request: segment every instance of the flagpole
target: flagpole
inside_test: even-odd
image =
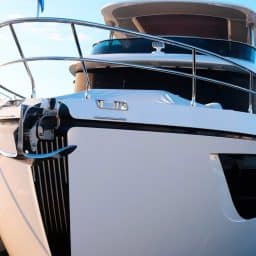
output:
[[[42,13],[44,10],[44,0],[37,0],[37,17],[39,17],[41,11]]]
[[[40,8],[39,4],[39,0],[37,0],[37,17],[39,17]]]

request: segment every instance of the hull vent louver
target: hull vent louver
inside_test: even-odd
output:
[[[32,167],[32,172],[38,201],[43,222],[49,245],[51,252],[53,256],[66,256],[71,255],[70,250],[70,232],[69,209],[69,193],[68,170],[68,160],[66,156],[58,159],[36,160]],[[38,149],[37,153],[41,154],[51,152],[67,145],[67,139],[63,136],[58,136],[52,141],[40,141],[38,145]]]

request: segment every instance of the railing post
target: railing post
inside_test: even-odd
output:
[[[195,106],[196,104],[196,51],[193,47],[192,52],[192,76],[193,74],[192,81],[192,95],[191,106]]]
[[[248,111],[249,113],[253,113],[252,98],[253,96],[251,91],[253,90],[253,74],[254,73],[250,72],[249,87],[250,92],[249,93],[249,104]]]
[[[196,80],[214,83],[248,93],[249,103],[248,111],[252,113],[253,111],[253,95],[256,95],[256,91],[253,90],[254,73],[243,65],[236,62],[227,57],[222,56],[216,53],[205,50],[198,47],[183,43],[177,41],[133,31],[120,28],[114,28],[110,26],[97,24],[98,23],[87,22],[76,20],[57,18],[28,18],[26,19],[19,19],[15,21],[11,21],[0,23],[0,28],[7,26],[9,26],[21,57],[21,59],[17,61],[13,61],[2,64],[0,64],[0,67],[15,63],[22,62],[24,65],[31,80],[32,86],[32,97],[35,97],[35,90],[34,81],[28,65],[28,61],[41,60],[71,60],[71,57],[44,57],[25,58],[14,30],[13,24],[19,24],[27,22],[52,22],[70,24],[72,28],[74,38],[80,58],[75,58],[76,61],[80,61],[87,81],[87,97],[88,95],[88,88],[91,88],[89,77],[86,68],[86,62],[101,62],[97,59],[93,59],[83,58],[83,56],[78,37],[75,29],[75,25],[92,27],[129,34],[135,37],[140,37],[154,41],[158,41],[164,43],[191,50],[192,52],[192,73],[186,73],[173,70],[168,72],[173,74],[178,75],[192,79],[192,94],[191,105],[195,107],[196,101]],[[236,67],[250,75],[250,89],[242,87],[229,83],[209,78],[202,76],[196,75],[196,52],[209,56],[213,56]],[[133,67],[155,71],[165,72],[168,73],[166,69],[165,71],[151,67],[146,68],[140,65],[133,65]],[[127,63],[120,62],[119,65],[127,65]],[[114,66],[117,62],[112,62]],[[106,63],[112,63],[110,62],[105,62]]]
[[[35,98],[36,96],[35,84],[33,76],[28,64],[24,56],[22,49],[18,40],[18,38],[15,32],[14,28],[12,24],[9,24],[9,27],[11,31],[13,37],[16,45],[18,49],[20,55],[22,59],[22,61],[24,65],[28,75],[31,81],[32,89],[31,98]]]
[[[249,35],[249,40],[248,40],[251,46],[255,47],[255,38],[254,27],[254,23],[253,25],[252,23],[248,25]]]
[[[82,60],[83,56],[79,41],[75,27],[74,23],[71,23],[71,27],[72,31],[75,41],[79,56]],[[88,92],[91,87],[89,78],[87,69],[84,61],[81,61],[81,63],[83,71],[85,77],[86,85],[86,98],[88,98]]]

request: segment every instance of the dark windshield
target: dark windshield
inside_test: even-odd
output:
[[[224,40],[210,39],[190,37],[180,37],[175,36],[171,37],[164,37],[171,39],[197,47],[216,53],[223,56],[237,58],[250,61],[255,63],[255,48],[245,44],[237,42]],[[150,53],[155,50],[152,46],[152,41],[142,38],[131,38],[129,39],[115,39],[102,41],[94,45],[92,50],[92,54],[101,54],[124,53]],[[166,53],[186,53],[191,54],[191,50],[187,50],[176,46],[166,44],[164,49],[162,51]]]
[[[189,78],[173,75],[145,70],[139,70],[131,68],[104,68],[100,69],[88,70],[92,88],[99,89],[127,89],[150,90],[163,90],[180,96],[191,101],[192,93],[192,80]],[[217,102],[221,104],[223,109],[229,109],[246,112],[248,111],[248,94],[243,92],[226,87],[198,80],[197,81],[197,93],[196,100],[198,103],[205,104],[212,102]],[[218,80],[235,84],[244,88],[249,88],[248,75],[236,72],[216,70],[209,70],[205,69],[201,70],[198,69],[196,74]],[[191,70],[181,69],[176,69],[177,71],[184,72],[188,72]]]

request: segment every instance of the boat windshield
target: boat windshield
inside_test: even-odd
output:
[[[145,70],[141,70],[130,68],[119,68],[99,68],[88,70],[90,79],[91,87],[95,89],[127,89],[150,90],[160,90],[167,91],[186,99],[191,100],[191,96],[192,92],[191,87],[191,78],[184,77]],[[208,82],[197,80],[197,93],[196,100],[198,103],[205,104],[213,102],[217,102],[220,103],[223,109],[230,109],[244,112],[248,112],[248,94],[228,87],[217,85]],[[249,82],[246,74],[237,72],[216,70],[198,69],[197,71],[198,75],[210,77],[209,78],[232,82],[244,88],[249,88]],[[177,69],[177,71],[190,73],[190,69]],[[253,108],[255,108],[255,104],[253,104]]]
[[[210,51],[223,56],[237,58],[249,61],[255,63],[256,48],[255,48],[243,43],[225,40],[215,39],[209,39],[193,37],[187,37],[169,36],[163,38],[175,40],[179,42],[188,44],[205,50]],[[140,38],[131,38],[127,39],[118,39],[104,40],[93,45],[92,54],[103,54],[126,53],[150,53],[156,50],[152,46],[152,41],[146,39]],[[166,44],[164,49],[162,51],[166,53],[184,53],[191,54],[191,50],[187,50],[173,45]]]

